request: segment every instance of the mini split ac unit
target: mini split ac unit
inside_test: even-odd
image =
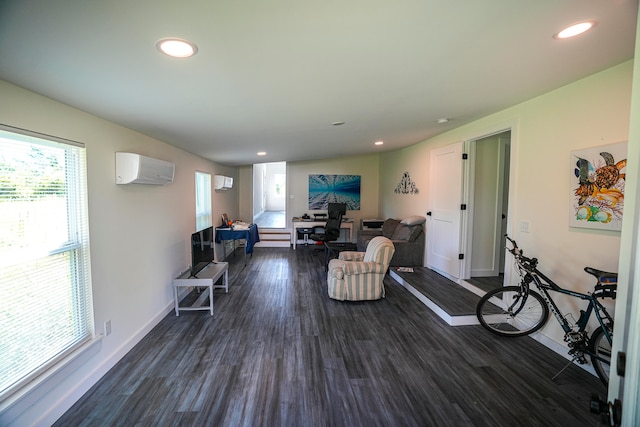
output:
[[[214,189],[217,190],[224,190],[231,189],[233,185],[233,178],[220,175],[215,175],[214,178]]]
[[[116,184],[139,184],[162,185],[172,183],[174,178],[175,165],[173,163],[144,156],[138,154],[122,152],[116,152]]]

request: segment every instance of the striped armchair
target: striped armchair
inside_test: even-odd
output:
[[[379,235],[371,240],[365,252],[344,251],[339,254],[339,258],[331,260],[328,267],[328,293],[330,298],[343,301],[348,300],[356,301],[361,300],[371,300],[383,298],[385,294],[383,280],[394,252],[395,248],[391,240]]]

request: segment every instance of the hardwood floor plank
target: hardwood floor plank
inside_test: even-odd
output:
[[[589,413],[590,393],[606,394],[599,380],[578,367],[572,365],[555,382],[550,379],[567,361],[529,337],[511,339],[493,336],[478,326],[450,327],[389,276],[385,277],[386,298],[378,301],[341,302],[328,299],[323,252],[282,248],[256,248],[246,267],[240,251],[230,258],[229,294],[215,290],[215,316],[196,312],[169,314],[68,411],[55,425],[117,426],[121,425],[186,426],[492,426],[575,426],[598,425],[599,418]]]

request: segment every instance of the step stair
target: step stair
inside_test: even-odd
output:
[[[257,247],[289,247],[291,244],[291,237],[290,230],[282,229],[260,228],[259,231],[260,241],[254,245]]]
[[[479,325],[475,312],[475,308],[483,291],[468,283],[463,281],[459,284],[447,278],[428,268],[420,267],[414,267],[412,272],[402,272],[391,266],[389,272],[392,278],[405,288],[419,300],[451,326]]]

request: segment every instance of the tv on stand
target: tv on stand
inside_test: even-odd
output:
[[[191,277],[197,277],[197,274],[208,265],[214,261],[214,227],[208,227],[192,234],[191,237],[191,255],[192,259],[191,268]]]

